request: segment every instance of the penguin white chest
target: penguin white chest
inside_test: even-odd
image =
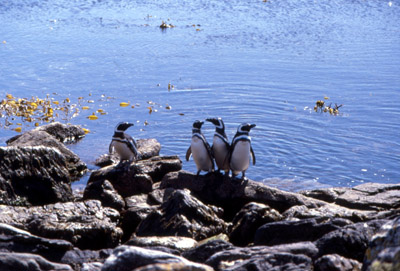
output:
[[[209,171],[211,171],[212,167],[212,162],[209,157],[207,149],[202,140],[197,137],[193,137],[191,143],[191,148],[193,159],[194,160],[198,170]]]
[[[115,150],[118,154],[119,155],[121,160],[128,160],[132,161],[134,157],[134,155],[127,145],[125,145],[127,144],[122,142],[116,141],[114,141],[113,145],[115,149]]]
[[[250,162],[250,142],[246,141],[241,141],[237,142],[234,149],[232,153],[230,165],[232,170],[236,173],[246,170],[249,166]]]
[[[219,169],[229,169],[228,161],[227,157],[229,152],[229,150],[226,145],[224,141],[219,137],[218,136],[214,136],[213,141],[213,150],[216,163]],[[225,165],[224,167],[224,163],[225,161]]]

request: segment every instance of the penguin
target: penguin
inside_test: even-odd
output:
[[[120,164],[125,160],[129,160],[129,163],[139,158],[139,155],[137,150],[137,146],[135,140],[129,135],[125,131],[130,127],[134,125],[133,123],[123,122],[119,122],[115,128],[113,137],[111,142],[109,146],[109,153],[111,154],[115,150],[120,157]]]
[[[186,160],[189,161],[190,156],[193,155],[193,159],[195,162],[197,169],[197,177],[202,170],[209,172],[213,172],[215,167],[211,148],[201,131],[201,127],[204,122],[196,120],[193,124],[191,144],[186,153]]]
[[[212,123],[216,126],[215,133],[213,138],[213,142],[212,149],[215,160],[218,167],[218,171],[223,170],[225,173],[225,175],[228,175],[230,169],[228,156],[229,158],[230,144],[227,137],[225,130],[225,126],[223,120],[220,118],[208,118],[205,120]]]
[[[253,165],[255,165],[256,161],[255,157],[254,152],[251,145],[251,138],[249,135],[250,130],[257,126],[254,124],[244,123],[238,126],[237,132],[232,140],[230,152],[229,161],[230,168],[232,172],[232,177],[236,177],[242,171],[242,179],[245,179],[245,172],[248,168],[250,163],[250,155],[253,161]]]

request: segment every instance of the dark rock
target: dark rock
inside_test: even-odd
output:
[[[166,202],[164,202],[158,210],[153,212],[146,217],[139,225],[136,232],[137,236],[182,236],[192,238],[196,240],[200,240],[226,231],[227,226],[224,221],[217,216],[213,208],[205,205],[194,197],[192,197],[188,191],[178,190],[173,192]]]
[[[357,261],[362,262],[364,257],[365,252],[368,247],[368,243],[370,239],[379,229],[387,220],[374,220],[376,221],[363,222],[357,223],[340,228],[330,232],[326,234],[322,237],[316,241],[316,246],[318,247],[320,256],[330,254],[338,254],[344,257],[357,260]]]
[[[183,252],[182,256],[189,260],[194,262],[203,263],[210,257],[214,254],[221,251],[228,250],[233,248],[233,245],[231,243],[221,240],[211,240],[213,241],[206,242],[202,244],[187,251]]]
[[[107,180],[100,180],[89,183],[86,187],[83,194],[83,200],[93,199],[97,199],[101,201],[103,206],[113,208],[120,211],[125,207],[125,202],[121,195],[120,196],[111,183]]]
[[[66,146],[53,136],[46,132],[38,129],[33,130],[23,134],[15,140],[8,144],[8,146],[23,147],[31,147],[44,146],[49,148],[53,148],[57,150],[62,154],[64,158],[64,162],[67,168],[72,182],[80,178],[86,172],[87,168],[86,164],[80,160],[80,159],[76,154],[69,150]],[[47,164],[41,164],[41,166],[47,166]]]
[[[187,265],[187,270],[192,270],[191,268],[206,268],[206,266],[197,263],[193,263],[189,261],[182,257],[158,251],[137,247],[131,246],[127,246],[123,245],[118,247],[114,250],[112,255],[106,260],[102,268],[102,271],[131,271],[137,268],[155,264],[166,264],[181,263]],[[194,270],[201,270],[203,269],[192,269]]]
[[[400,217],[387,222],[380,228],[370,240],[364,259],[362,270],[366,271],[377,270],[400,270]]]
[[[156,156],[146,160],[139,160],[125,167],[120,165],[107,167],[94,171],[91,175],[88,181],[88,184],[103,180],[108,180],[123,198],[138,194],[151,192],[153,183],[159,181],[167,172],[180,170],[182,163],[178,156],[168,156],[160,157]]]
[[[53,238],[66,240],[70,242],[74,245],[82,249],[97,249],[115,247],[119,242],[122,235],[122,230],[116,226],[119,218],[119,214],[116,210],[106,207],[102,207],[100,202],[95,200],[81,202],[72,202],[33,207],[13,207],[0,205],[0,223],[8,224],[46,238]]]
[[[75,125],[67,124],[63,124],[59,122],[55,122],[35,128],[33,131],[42,131],[46,132],[54,137],[61,142],[73,142],[81,139],[85,136],[85,132],[84,129],[79,126]],[[23,135],[17,135],[7,140],[5,143],[10,144]]]
[[[145,266],[137,268],[133,271],[172,271],[170,270],[177,271],[212,271],[214,270],[210,267],[206,265],[202,265],[183,263],[159,263],[155,264],[152,264]]]
[[[112,254],[113,249],[92,250],[82,250],[75,248],[66,252],[61,259],[60,262],[66,264],[70,265],[75,270],[84,270],[84,265],[86,270],[100,270],[103,262]]]
[[[275,247],[259,247],[237,248],[226,250],[216,253],[209,258],[205,263],[211,266],[216,270],[291,270],[312,270],[312,261],[307,255],[290,253],[284,251],[283,246],[280,251]],[[307,243],[311,246],[313,244]]]
[[[315,261],[314,266],[314,270],[317,271],[360,271],[361,269],[361,263],[357,261],[352,259],[348,259],[337,254],[329,254],[323,256]]]
[[[138,149],[139,154],[141,159],[148,159],[155,156],[159,156],[159,153],[161,148],[161,144],[155,139],[140,139],[136,141]],[[99,167],[104,167],[119,163],[120,159],[118,155],[119,154],[114,153],[112,154],[105,154],[101,156],[95,161],[95,165]]]
[[[303,194],[312,197],[333,202],[339,205],[354,209],[363,210],[378,210],[376,211],[388,210],[400,207],[400,185],[397,184],[364,183],[366,184],[359,185],[352,188],[333,188],[308,191],[303,192]]]
[[[72,271],[72,269],[69,265],[54,263],[49,261],[38,255],[31,254],[27,253],[19,253],[11,252],[13,253],[5,252],[0,252],[0,270],[3,271]]]
[[[322,219],[307,219],[296,221],[281,221],[268,223],[262,226],[256,231],[254,241],[255,245],[272,245],[285,244],[304,241],[314,241],[321,237],[325,234],[340,228],[351,223],[351,222],[347,220],[334,218],[326,220]]]
[[[297,219],[316,218],[325,219],[340,218],[347,219],[353,222],[358,222],[372,220],[378,213],[375,211],[365,211],[352,209],[336,205],[337,204],[328,204],[323,206],[315,208],[309,208],[305,206],[294,206],[287,210],[282,214],[286,219]]]
[[[278,221],[282,220],[283,218],[277,211],[263,204],[257,203],[252,202],[245,205],[234,218],[232,222],[233,226],[229,236],[230,240],[234,245],[241,246],[245,246],[253,242],[255,233],[258,228],[266,223]]]
[[[64,240],[54,239],[49,239],[33,235],[26,231],[24,231],[6,224],[0,223],[0,251],[4,252],[8,252],[29,253],[38,254],[51,261],[59,261],[61,258],[67,251],[72,249],[73,247],[71,243]]]
[[[121,212],[122,219],[120,225],[123,231],[122,243],[130,238],[132,234],[136,231],[137,227],[140,223],[142,221],[152,212],[157,210],[157,206],[151,206],[144,202],[138,203],[133,205],[132,202],[127,200],[127,205],[129,208]],[[134,198],[140,198],[140,195],[136,196],[129,197],[130,201]]]
[[[70,184],[71,180],[68,167],[64,155],[54,148],[50,148],[41,146],[35,147],[0,147],[0,203],[10,205],[40,205],[58,202],[64,202],[72,200],[73,196]]]
[[[249,180],[243,181],[229,178],[216,173],[197,177],[191,173],[183,171],[168,173],[163,179],[159,188],[189,189],[195,197],[208,204],[212,204],[223,208],[225,212],[225,216],[227,220],[231,220],[238,211],[246,204],[250,202],[256,202],[265,204],[278,211],[282,212],[296,205],[304,205],[308,207],[317,207],[327,204],[325,202],[309,198],[299,194],[282,191],[278,189],[269,187],[261,183]]]
[[[134,237],[125,243],[125,245],[135,246],[140,247],[152,249],[155,247],[163,247],[178,251],[179,254],[190,249],[192,249],[197,245],[197,241],[191,238],[186,237],[172,236],[154,236],[150,237]]]

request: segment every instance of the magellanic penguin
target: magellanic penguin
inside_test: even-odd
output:
[[[211,148],[201,131],[201,127],[204,122],[197,120],[193,123],[192,134],[191,145],[188,149],[186,153],[186,159],[188,162],[191,155],[192,155],[197,168],[197,177],[203,169],[205,171],[210,172],[214,171],[214,162]]]
[[[110,154],[116,151],[120,158],[120,163],[125,160],[129,160],[129,163],[139,158],[139,154],[137,150],[137,146],[135,141],[130,135],[124,132],[129,128],[134,125],[133,123],[123,122],[119,122],[115,128],[113,137],[111,142],[109,146],[109,150]]]
[[[237,176],[242,171],[242,179],[245,179],[245,172],[248,168],[250,163],[250,155],[253,161],[253,166],[256,162],[254,152],[251,145],[251,138],[249,135],[250,130],[256,126],[255,124],[244,123],[238,126],[237,132],[232,141],[229,159],[230,168],[232,171],[232,177]]]
[[[225,131],[225,126],[223,120],[220,118],[209,118],[205,120],[214,124],[216,128],[214,133],[212,149],[214,158],[218,168],[218,171],[223,170],[225,173],[225,175],[228,175],[230,170],[229,161],[228,156],[229,158],[230,145],[227,137]]]

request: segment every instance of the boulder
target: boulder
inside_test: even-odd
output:
[[[170,270],[177,271],[214,271],[212,268],[206,265],[193,264],[185,263],[159,263],[155,264],[152,264],[134,269],[134,271],[172,271]]]
[[[195,197],[208,204],[212,204],[223,208],[225,212],[225,218],[230,221],[244,205],[251,202],[263,203],[280,212],[284,211],[295,205],[304,205],[308,207],[317,207],[327,204],[325,202],[307,197],[299,194],[287,192],[267,186],[259,182],[249,180],[243,181],[231,178],[215,173],[199,176],[193,174],[185,171],[172,172],[165,175],[161,182],[160,188],[189,189]]]
[[[155,139],[140,139],[136,141],[138,149],[138,151],[140,155],[140,159],[148,159],[155,156],[159,156],[159,153],[161,148],[161,144]],[[118,155],[119,154],[114,153],[112,154],[105,154],[101,156],[95,161],[95,165],[99,167],[104,167],[119,163],[120,159]]]
[[[348,208],[362,210],[378,210],[376,211],[388,210],[400,207],[400,185],[398,184],[365,183],[351,188],[336,188],[322,189],[302,192],[303,195],[328,201]]]
[[[364,257],[365,252],[368,247],[368,243],[370,239],[379,229],[388,220],[373,220],[375,221],[363,222],[357,223],[339,228],[326,234],[320,238],[315,242],[319,250],[319,255],[336,254],[340,255],[346,258],[353,259],[362,262]]]
[[[287,221],[289,220],[268,223],[258,228],[255,234],[254,241],[255,245],[272,245],[285,244],[304,241],[315,241],[327,233],[343,227],[352,223],[348,220],[336,218],[327,220],[323,219],[313,219],[305,219],[297,221]]]
[[[186,265],[186,269],[182,270],[212,270],[203,265],[196,263],[191,262],[182,257],[163,252],[143,248],[123,245],[116,248],[113,252],[111,256],[105,261],[101,271],[130,271],[135,270],[135,268],[143,267],[156,264],[171,264],[180,263]],[[204,268],[206,269],[199,269]]]
[[[121,195],[116,191],[111,183],[107,180],[97,180],[99,181],[94,181],[88,184],[85,189],[83,195],[83,199],[86,200],[93,199],[97,199],[101,201],[103,206],[113,208],[120,211],[125,207],[125,202]]]
[[[100,271],[103,263],[112,253],[113,249],[89,250],[81,250],[75,247],[74,249],[67,251],[63,256],[59,262],[70,265],[74,270],[81,270]]]
[[[314,266],[314,270],[317,271],[360,271],[361,269],[361,263],[355,260],[346,258],[337,254],[329,254],[321,257],[315,261]]]
[[[209,258],[205,263],[211,266],[216,270],[312,270],[312,261],[310,257],[302,253],[307,253],[313,256],[317,254],[317,248],[310,242],[303,243],[268,247],[261,246],[241,248],[235,248],[221,251],[216,253]]]
[[[71,243],[64,240],[43,238],[32,234],[28,232],[0,222],[0,251],[5,252],[32,253],[37,254],[51,261],[59,261],[65,253],[73,248],[73,246]]]
[[[155,247],[164,247],[176,250],[180,253],[192,249],[197,245],[197,241],[191,238],[186,237],[174,236],[159,236],[143,237],[139,237],[135,236],[124,244],[127,245],[147,248],[151,249]]]
[[[182,256],[191,261],[201,263],[207,262],[205,261],[214,254],[221,251],[233,249],[233,245],[230,243],[226,241],[216,239],[218,240],[212,240],[199,245],[182,253]]]
[[[165,174],[171,171],[181,170],[182,163],[178,156],[168,156],[160,157],[156,156],[146,160],[141,160],[134,162],[127,166],[115,165],[117,166],[110,166],[93,171],[88,181],[88,185],[94,182],[108,180],[123,198],[138,194],[144,193],[148,193],[152,191],[153,182],[160,181]]]
[[[95,200],[81,202],[76,202],[60,203],[42,206],[30,207],[13,207],[0,205],[0,223],[4,223],[30,232],[37,235],[48,238],[62,239],[71,242],[73,245],[82,249],[97,249],[115,247],[119,242],[122,235],[122,230],[117,225],[120,215],[116,210],[106,207],[102,207],[100,202]]]
[[[69,265],[63,264],[54,263],[49,261],[38,255],[30,254],[31,253],[0,252],[0,270],[3,271],[73,271]]]
[[[272,222],[279,221],[284,218],[275,210],[264,204],[251,202],[245,205],[238,213],[234,218],[232,222],[232,228],[229,235],[230,240],[234,245],[239,246],[245,246],[253,242],[254,242],[254,235],[257,229],[261,226],[267,223]]]
[[[362,270],[366,271],[391,270],[400,270],[400,216],[394,219],[389,221],[382,226],[373,236],[370,240],[364,259]]]
[[[131,207],[121,212],[122,219],[121,220],[120,227],[122,228],[123,232],[122,242],[124,242],[130,238],[131,236],[136,230],[139,224],[151,213],[157,210],[157,206],[151,206],[146,203],[142,203]]]
[[[222,211],[214,206],[207,206],[195,198],[190,195],[189,191],[185,190],[175,190],[170,196],[158,209],[147,216],[139,225],[136,232],[137,236],[182,236],[192,238],[196,240],[200,240],[226,231],[227,226],[225,222],[216,215]]]
[[[299,219],[316,218],[325,219],[340,218],[349,220],[353,222],[359,222],[371,220],[375,218],[378,214],[378,212],[374,211],[357,210],[348,208],[334,204],[326,204],[326,205],[314,208],[309,208],[306,206],[299,206],[301,205],[294,206],[282,213],[282,216],[289,220]]]
[[[73,199],[73,194],[71,188],[71,176],[67,165],[65,156],[55,148],[51,148],[42,146],[30,147],[16,147],[0,147],[0,204],[15,205],[40,205],[58,202],[65,202]]]
[[[50,134],[44,131],[44,127],[43,129],[35,129],[25,133],[20,136],[16,139],[7,144],[8,146],[21,147],[31,147],[42,146],[55,149],[59,151],[62,155],[66,166],[70,175],[71,181],[77,180],[86,172],[87,168],[86,164],[80,160],[78,156],[70,150],[61,142],[57,138]],[[42,166],[46,166],[48,164],[42,164]],[[24,159],[28,159],[28,157]]]

